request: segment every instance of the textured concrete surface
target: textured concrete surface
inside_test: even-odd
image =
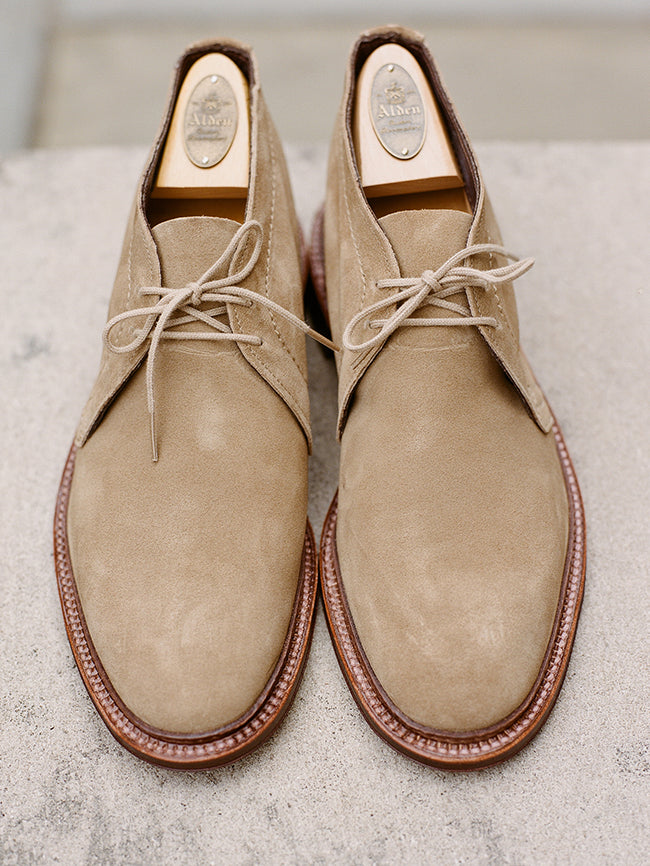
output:
[[[0,164],[0,288],[1,462],[0,659],[0,862],[4,864],[402,863],[473,864],[647,864],[650,822],[648,619],[650,548],[649,405],[647,383],[650,362],[647,230],[649,225],[650,145],[491,144],[478,149],[509,248],[537,256],[537,266],[518,285],[523,338],[529,356],[563,426],[583,488],[589,527],[589,561],[583,613],[564,690],[544,730],[523,752],[504,765],[471,774],[450,774],[417,765],[383,745],[362,720],[339,672],[320,612],[305,680],[286,722],[267,745],[237,765],[216,771],[184,774],[148,766],[117,746],[91,706],[69,652],[58,602],[51,549],[51,523],[56,489],[66,452],[98,363],[102,326],[130,199],[144,153],[140,148],[21,153]],[[310,355],[315,436],[310,511],[317,533],[336,483],[335,378],[331,362],[314,346]],[[320,146],[289,149],[300,215],[307,224],[323,193],[324,149]]]

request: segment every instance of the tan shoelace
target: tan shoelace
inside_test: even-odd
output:
[[[493,244],[476,244],[471,245],[455,254],[436,270],[425,270],[419,278],[400,278],[380,280],[375,285],[380,289],[400,289],[397,293],[389,296],[363,309],[350,320],[343,334],[342,343],[347,350],[363,351],[382,343],[401,326],[498,326],[495,317],[473,316],[468,308],[446,299],[467,287],[488,289],[501,283],[513,281],[529,270],[534,265],[534,259],[530,258],[519,260],[500,246]],[[476,254],[498,254],[514,261],[502,267],[483,270],[458,264]],[[454,312],[455,316],[435,318],[408,318],[414,311],[427,304]],[[379,333],[365,341],[354,344],[352,338],[354,330],[365,319],[370,329],[380,328]],[[398,308],[387,318],[370,318],[396,304]]]
[[[315,331],[300,318],[267,297],[237,285],[251,273],[258,260],[262,246],[263,232],[261,224],[254,220],[248,220],[238,230],[219,259],[198,280],[178,289],[150,286],[139,289],[141,296],[161,296],[154,305],[122,312],[108,321],[103,331],[104,344],[113,352],[119,354],[133,352],[150,339],[146,369],[147,406],[150,415],[153,462],[157,462],[158,455],[155,420],[155,393],[154,380],[155,362],[160,341],[164,339],[230,341],[243,344],[262,345],[263,341],[259,336],[233,333],[229,326],[216,318],[227,313],[226,303],[249,307],[257,303],[285,319],[315,340],[336,351],[337,347],[328,339]],[[118,345],[111,341],[111,332],[120,322],[135,318],[145,318],[143,326],[136,331],[134,339],[127,345]],[[234,273],[230,272],[241,244],[245,243],[249,234],[255,234],[255,244],[247,261]],[[210,327],[211,331],[175,332],[170,329],[198,320]],[[205,302],[219,305],[206,310],[198,309]],[[225,277],[215,278],[215,274],[227,268],[228,272]]]

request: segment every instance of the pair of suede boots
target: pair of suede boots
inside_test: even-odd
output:
[[[318,583],[317,550],[307,516],[307,464],[311,447],[305,332],[334,347],[339,383],[340,484],[324,525],[320,551],[320,586],[334,647],[350,689],[372,728],[391,745],[419,761],[446,768],[473,768],[497,762],[518,751],[540,728],[558,695],[573,642],[585,578],[585,523],[579,488],[560,430],[520,348],[512,282],[533,264],[510,256],[502,244],[474,154],[421,36],[396,26],[362,33],[350,55],[345,90],[331,145],[325,205],[314,227],[310,259],[313,286],[332,341],[315,333],[302,319],[308,266],[280,143],[264,102],[251,50],[231,40],[192,45],[178,62],[167,111],[132,207],[109,311],[101,367],[65,466],[55,514],[55,561],[66,629],[81,676],[101,717],[121,744],[143,759],[171,767],[202,768],[232,762],[266,741],[287,711],[302,676],[312,632]],[[449,149],[446,169],[424,146],[436,120]],[[243,160],[246,190],[236,197],[236,168],[217,174],[226,155]],[[209,73],[210,58],[236,66],[239,84]],[[186,153],[164,166],[176,126]],[[190,75],[196,79],[183,114],[178,103]]]

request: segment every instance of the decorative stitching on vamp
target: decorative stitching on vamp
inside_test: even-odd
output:
[[[357,258],[359,268],[363,282],[362,294],[360,303],[363,304],[366,295],[367,279],[363,266],[358,244],[355,235],[352,222],[347,191],[345,181],[342,185],[343,193],[347,217],[349,228]]]
[[[276,182],[276,169],[277,171],[275,146],[271,135],[270,140],[271,162],[272,196],[267,245],[267,251],[265,277],[265,295],[269,298],[269,287],[272,241],[274,223],[277,185]],[[298,369],[304,381],[307,382],[307,374],[285,341],[275,319],[272,311],[269,311],[271,320],[275,333],[284,349],[288,354]]]

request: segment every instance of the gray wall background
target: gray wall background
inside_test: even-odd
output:
[[[148,143],[155,130],[173,62],[189,41],[208,35],[233,35],[253,44],[260,60],[266,96],[284,140],[315,142],[326,140],[340,93],[342,70],[350,43],[360,29],[394,20],[415,27],[426,34],[471,135],[485,139],[650,139],[650,7],[647,0],[273,0],[0,0],[0,153],[28,147]],[[321,105],[320,115],[315,111],[315,93]],[[291,98],[301,111],[290,111]]]

